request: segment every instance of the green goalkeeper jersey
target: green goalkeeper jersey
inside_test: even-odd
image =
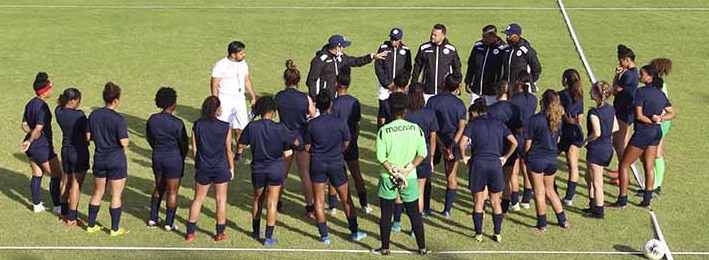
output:
[[[427,157],[427,149],[425,141],[425,136],[419,126],[415,124],[402,119],[398,119],[381,127],[377,134],[376,143],[376,149],[377,159],[380,164],[386,161],[393,167],[397,167],[402,168],[413,161],[416,156]],[[409,186],[399,191],[391,181],[389,172],[382,166],[380,169],[380,180],[378,196],[387,199],[394,199],[399,193],[405,203],[416,200],[418,196],[417,174],[415,169],[406,176]]]

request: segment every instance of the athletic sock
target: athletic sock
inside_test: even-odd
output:
[[[40,195],[41,191],[42,176],[32,176],[30,184],[30,187],[33,205],[37,205],[41,203]]]
[[[176,213],[177,208],[175,207],[167,207],[166,210],[166,215],[165,224],[172,227],[174,222],[174,220]]]
[[[94,227],[96,223],[97,216],[100,209],[100,205],[93,205],[89,204],[88,209],[89,216],[88,217],[88,227]]]
[[[542,214],[544,215],[537,215],[537,223],[536,227],[539,228],[546,227],[547,225],[547,218],[546,214]]]
[[[68,202],[66,203],[62,202],[61,204],[60,202],[60,214],[62,215],[66,215],[68,214],[69,206]]]
[[[521,202],[524,203],[529,204],[532,198],[533,189],[524,188],[523,193],[523,197]]]
[[[627,199],[628,201],[627,195],[625,196],[620,196],[618,197],[618,201],[617,201],[620,206],[624,206],[627,205]]]
[[[57,178],[54,177],[50,178],[50,184],[49,189],[51,198],[55,207],[60,206],[61,202],[60,197],[60,192],[61,178]]]
[[[565,200],[571,201],[573,198],[574,197],[577,185],[577,182],[570,181],[567,183],[568,187],[567,185],[566,195],[564,199]]]
[[[258,219],[252,219],[252,231],[255,238],[256,235],[260,235],[260,218]]]
[[[517,191],[513,191],[511,194],[511,204],[513,205],[519,203],[519,192]]]
[[[482,226],[483,216],[484,212],[474,212],[473,215],[473,219],[474,229],[476,234],[482,234],[483,230],[483,224]]]
[[[312,205],[306,205],[305,208],[306,212],[311,213],[309,212],[314,212],[315,210],[314,211],[314,206]]]
[[[361,207],[364,207],[368,205],[367,193],[365,192],[360,192],[359,194],[358,192],[358,196],[359,202]]]
[[[563,211],[559,213],[556,213],[557,220],[560,226],[564,226],[567,220],[564,211]]]
[[[329,209],[332,209],[337,208],[337,195],[328,195],[328,201]]]
[[[347,218],[349,230],[350,230],[351,234],[355,234],[358,230],[358,222],[357,217],[353,217],[351,218]]]
[[[328,229],[326,221],[321,223],[317,223],[317,227],[320,235],[320,237],[326,237],[330,234],[328,234]]]
[[[68,220],[71,221],[76,221],[77,219],[78,211],[76,210],[68,210]]]
[[[423,196],[424,202],[424,209],[426,212],[426,210],[430,211],[431,189],[432,191],[431,181],[429,180],[426,181],[424,188],[424,198]]]
[[[645,205],[650,205],[650,203],[652,198],[653,192],[650,190],[645,190],[645,191],[643,195],[643,200],[642,204]]]
[[[267,224],[265,234],[266,239],[271,239],[273,235],[275,227],[276,226],[268,226]]]
[[[403,213],[404,209],[404,204],[402,203],[395,203],[394,206],[393,222],[401,222],[401,217]]]
[[[663,157],[660,157],[655,159],[655,180],[653,189],[656,189],[661,186],[664,178],[665,168],[665,162]]]
[[[158,213],[161,202],[161,198],[159,197],[151,197],[151,205],[149,219],[155,222],[159,221],[158,220]]]
[[[120,221],[122,210],[121,206],[117,208],[110,208],[109,210],[111,218],[111,230],[114,231],[118,231],[118,230],[120,227]]]
[[[225,223],[223,224],[216,224],[216,234],[221,234],[225,233],[226,224]]]
[[[501,205],[502,211],[503,213],[507,213],[509,209],[511,201],[508,199],[502,199],[501,201]]]
[[[457,191],[456,189],[452,189],[448,188],[446,189],[446,193],[445,202],[444,211],[450,212],[456,197]]]
[[[593,197],[589,197],[589,204],[588,202],[589,209],[591,209],[592,213],[595,208],[595,199]]]
[[[604,206],[595,206],[595,217],[598,218],[604,218]]]
[[[503,218],[503,214],[492,214],[493,223],[494,229],[494,234],[501,234],[501,230]]]
[[[186,227],[186,234],[194,234],[195,232],[196,226],[196,222],[187,222]]]

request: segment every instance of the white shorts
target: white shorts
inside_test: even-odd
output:
[[[496,95],[482,95],[482,99],[483,98],[485,99],[487,107],[488,106],[490,106],[496,103],[497,101],[497,99]],[[474,93],[471,93],[471,95],[470,104],[472,105],[474,101],[475,100],[481,97],[481,96],[478,95]]]
[[[220,99],[222,112],[218,119],[224,122],[229,123],[232,129],[236,129],[243,130],[249,122],[248,110],[246,104],[245,97],[223,96],[219,96]]]

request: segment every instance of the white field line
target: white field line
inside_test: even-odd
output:
[[[230,252],[280,252],[303,253],[347,253],[356,254],[369,253],[369,250],[345,250],[323,249],[290,249],[268,248],[210,248],[188,247],[122,247],[74,246],[0,246],[0,251],[25,250],[54,250],[59,251],[63,250],[67,251],[82,250],[100,250],[123,251],[213,251]],[[595,251],[505,251],[497,250],[495,251],[446,251],[432,252],[432,254],[445,254],[449,255],[456,254],[530,254],[534,255],[541,254],[574,255],[642,255],[642,252]],[[709,252],[673,252],[677,255],[709,255]],[[392,250],[392,253],[399,254],[415,254],[416,251]]]
[[[672,252],[671,251],[663,235],[658,221],[656,215],[653,211],[649,210],[648,212],[650,216],[655,230],[659,240],[663,242],[667,248],[667,253],[666,251],[665,257],[669,260],[673,260]]]
[[[449,10],[453,11],[458,10],[496,10],[524,11],[535,10],[558,11],[557,7],[500,7],[492,6],[488,7],[482,6],[201,6],[177,5],[173,6],[165,5],[147,5],[143,6],[139,5],[0,5],[0,9],[144,9],[148,10],[161,9],[247,9],[280,10]],[[574,8],[565,8],[568,10],[593,11],[709,11],[709,7],[578,7]]]

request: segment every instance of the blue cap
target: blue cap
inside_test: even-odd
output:
[[[336,47],[340,46],[343,47],[347,47],[351,45],[351,42],[346,40],[344,36],[340,35],[332,35],[328,40],[328,45],[331,47]]]
[[[392,28],[389,35],[392,39],[397,40],[401,40],[403,37],[403,31],[399,28]]]
[[[518,24],[514,23],[512,23],[502,32],[507,35],[511,35],[515,34],[520,35],[522,34],[522,29]]]

